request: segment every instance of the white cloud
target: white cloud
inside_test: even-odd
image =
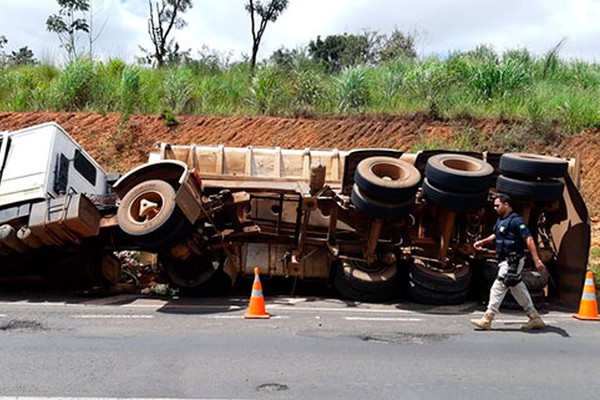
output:
[[[479,44],[491,44],[499,51],[511,48],[527,48],[537,54],[543,54],[565,36],[568,41],[561,51],[562,56],[592,60],[600,59],[596,39],[600,33],[600,0],[505,0],[501,2],[488,0],[343,0],[290,0],[288,8],[277,21],[268,25],[258,58],[266,58],[279,47],[293,48],[305,46],[319,35],[324,36],[343,33],[358,33],[366,29],[386,34],[396,28],[418,34],[419,51],[423,54],[445,54],[451,51],[472,49]],[[251,38],[249,17],[244,8],[245,0],[194,0],[192,9],[183,15],[189,25],[173,34],[183,49],[192,49],[192,56],[204,45],[237,58],[250,52]],[[140,55],[139,46],[150,48],[151,44],[147,31],[148,0],[92,0],[94,11],[94,30],[106,24],[94,46],[98,58],[120,57],[130,61]],[[52,0],[0,0],[2,7],[0,18],[0,33],[9,39],[8,51],[28,46],[38,58],[62,61],[64,53],[56,36],[45,30],[45,20],[51,14],[58,11],[58,4]],[[82,41],[81,46],[87,49],[87,42]]]

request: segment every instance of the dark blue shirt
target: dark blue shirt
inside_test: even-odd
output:
[[[525,243],[525,239],[531,235],[531,234],[523,218],[514,212],[511,212],[506,218],[498,220],[494,228],[495,240],[495,247],[499,259],[503,260],[507,258],[508,254],[512,252],[516,253],[520,256],[524,256]]]

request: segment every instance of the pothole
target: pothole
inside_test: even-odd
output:
[[[380,334],[376,334],[360,335],[359,338],[364,341],[373,343],[386,344],[415,344],[422,345],[436,343],[446,340],[450,337],[450,335],[444,334],[432,334],[410,333],[403,333]]]
[[[36,321],[26,320],[11,320],[4,324],[0,324],[0,331],[41,331],[46,330],[46,327],[42,324]]]
[[[263,384],[256,387],[256,390],[262,392],[270,392],[285,391],[290,389],[287,385],[275,383],[265,383],[267,384]]]

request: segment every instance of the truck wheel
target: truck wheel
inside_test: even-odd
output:
[[[429,158],[427,162],[425,174],[429,182],[439,188],[459,192],[480,192],[487,191],[491,185],[491,179],[494,169],[491,165],[484,161],[473,157],[457,154],[439,154]]]
[[[494,281],[497,277],[499,268],[498,264],[499,264],[497,259],[493,259],[485,259],[482,265],[482,277],[485,284],[488,285],[488,292],[491,287]]]
[[[498,175],[496,186],[498,192],[505,193],[514,197],[534,201],[543,201],[548,202],[558,200],[562,198],[564,186],[562,182],[556,180],[550,179],[542,181],[529,181],[512,178],[504,175]]]
[[[170,282],[179,287],[182,294],[192,296],[206,297],[207,296],[219,296],[225,294],[231,287],[232,282],[230,277],[223,271],[221,263],[217,260],[212,260],[205,256],[193,256],[186,260],[170,259],[165,258],[160,261],[166,272]]]
[[[353,187],[351,195],[351,200],[358,211],[372,217],[388,220],[396,220],[405,218],[411,210],[414,200],[413,198],[406,200],[402,203],[386,203],[374,200],[366,196],[355,183]]]
[[[489,299],[489,293],[490,289],[497,277],[499,267],[498,266],[498,260],[494,259],[487,259],[483,262],[482,269],[482,273],[480,283],[481,291],[480,291],[482,299],[487,302]],[[526,269],[522,273],[522,277],[523,281],[530,292],[530,293],[542,291],[548,282],[548,273],[540,273],[537,271]]]
[[[534,178],[556,178],[566,176],[568,169],[568,163],[566,160],[554,157],[525,153],[506,153],[501,156],[499,164],[499,168],[502,173],[506,175]]]
[[[545,295],[542,289],[538,290],[530,290],[530,295],[535,308],[539,310],[545,306]],[[509,291],[506,295],[501,305],[501,309],[514,310],[522,310],[522,308],[515,299]]]
[[[423,261],[419,259],[415,259],[409,266],[409,279],[413,282],[424,288],[434,291],[449,293],[461,292],[467,289],[470,283],[471,277],[471,269],[469,265],[465,263],[464,265],[455,268],[451,271],[445,271],[433,269]]]
[[[425,178],[423,184],[423,192],[430,201],[442,208],[457,211],[461,211],[474,210],[483,207],[487,199],[488,190],[475,193],[462,193],[444,190],[436,186],[429,182],[428,178]]]
[[[117,212],[117,220],[120,227],[124,232],[134,237],[135,242],[144,247],[153,247],[166,248],[176,243],[187,231],[191,226],[175,203],[175,190],[170,184],[161,180],[148,180],[133,187],[123,198]]]
[[[394,158],[381,156],[379,157],[370,157],[363,160],[359,163],[356,169],[354,178],[356,184],[360,190],[373,200],[391,203],[402,203],[415,197],[421,177],[418,170],[410,164]]]
[[[398,270],[396,264],[386,264],[381,262],[377,262],[370,265],[362,262],[350,260],[339,260],[334,262],[333,279],[333,286],[343,298],[351,300],[369,302],[377,302],[387,300],[393,296],[397,287],[397,280]]]
[[[435,291],[423,287],[409,280],[408,293],[411,299],[420,304],[435,305],[457,305],[465,303],[468,292],[468,288],[462,291],[451,293]]]
[[[531,291],[535,291],[542,290],[548,283],[548,273],[541,273],[536,270],[524,270],[522,273],[522,278],[527,287]]]

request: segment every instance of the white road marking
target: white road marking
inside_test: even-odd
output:
[[[4,314],[0,314],[0,318],[6,317],[8,315]]]
[[[512,324],[522,324],[527,323],[528,320],[524,319],[496,319],[493,321],[497,323]],[[554,320],[543,319],[543,321],[547,324],[553,324],[557,322]]]
[[[120,305],[120,307],[125,308],[147,308],[158,309],[163,307],[169,304],[169,302],[165,300],[156,299],[152,299],[138,298],[132,302],[127,304]]]
[[[396,322],[419,322],[424,320],[420,318],[391,317],[344,317],[344,319],[352,321],[373,321]]]
[[[400,314],[416,314],[414,311],[397,309],[373,309],[351,308],[334,308],[312,307],[302,307],[288,306],[276,304],[272,305],[267,305],[266,308],[271,310],[294,311],[303,311],[326,312],[335,312],[358,313],[372,313],[377,314],[377,313]]]
[[[77,319],[150,319],[154,318],[154,315],[124,314],[85,314],[81,315],[74,315],[70,318]]]
[[[0,396],[0,400],[245,400],[247,399],[221,398],[187,398],[183,399],[175,398],[127,398],[93,397],[49,397],[17,396]]]

